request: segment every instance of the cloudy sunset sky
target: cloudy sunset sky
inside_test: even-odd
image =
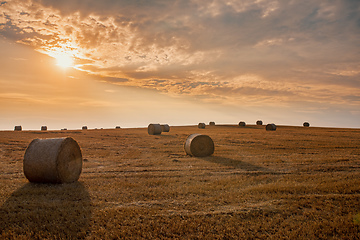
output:
[[[312,126],[360,128],[360,0],[352,0],[146,0],[6,0],[0,2],[0,129],[13,129],[15,125],[22,125],[24,129],[40,129],[41,125],[47,125],[49,129],[77,129],[86,124],[89,128],[138,127],[147,126],[150,122],[174,125],[185,125],[211,121],[236,124],[241,120],[253,125],[259,119],[266,123],[301,126],[304,121],[309,121]]]

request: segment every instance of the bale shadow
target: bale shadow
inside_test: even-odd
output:
[[[239,160],[228,158],[217,156],[208,156],[210,157],[201,158],[207,161],[225,166],[230,167],[236,168],[237,169],[241,169],[250,172],[264,172],[268,173],[272,172],[272,170],[259,166],[258,166]]]
[[[85,238],[89,233],[89,229],[91,214],[91,204],[90,197],[88,192],[82,183],[76,182],[69,184],[42,184],[28,183],[23,186],[14,192],[0,208],[0,236],[11,239],[21,238],[32,239],[78,239]]]

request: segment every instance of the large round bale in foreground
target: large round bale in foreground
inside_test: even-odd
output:
[[[210,127],[211,126],[215,126],[215,122],[209,122]]]
[[[198,128],[205,129],[205,125],[206,127],[205,123],[199,123],[198,126]]]
[[[276,125],[273,123],[269,124],[266,125],[266,130],[269,131],[275,131],[276,129]]]
[[[239,126],[244,127],[246,126],[246,123],[242,121],[240,121],[239,124]]]
[[[260,120],[259,119],[256,123],[256,125],[263,125],[263,122]]]
[[[148,127],[148,134],[151,135],[160,135],[162,131],[162,128],[160,124],[149,124]]]
[[[163,124],[162,126],[161,124],[162,132],[169,132],[170,130],[170,126],[167,124]]]
[[[71,137],[65,138],[41,139],[34,139],[29,145],[25,153],[23,163],[23,169],[25,176],[30,182],[49,183],[70,183],[78,180],[82,170],[82,157],[81,150],[77,142]]]
[[[14,131],[22,131],[22,126],[15,126],[14,129]]]
[[[303,125],[305,127],[309,127],[310,126],[309,122],[304,122]]]
[[[185,151],[188,155],[198,157],[203,157],[212,155],[214,152],[214,143],[212,139],[209,136],[200,134],[191,134],[187,139],[184,146]]]
[[[41,126],[41,131],[47,131],[47,126]]]

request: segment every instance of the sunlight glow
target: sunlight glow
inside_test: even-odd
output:
[[[60,54],[56,56],[55,57],[57,62],[56,66],[57,65],[63,68],[67,68],[72,67],[74,66],[74,62],[73,58],[65,54]]]

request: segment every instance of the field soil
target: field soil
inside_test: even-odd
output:
[[[52,131],[0,131],[0,239],[289,239],[360,239],[360,129],[354,129],[277,126],[277,131],[265,131],[265,126],[206,126],[205,130],[192,126],[171,127],[170,132],[149,136],[146,128]],[[73,137],[81,147],[83,158],[83,167],[79,181],[71,184],[30,184],[23,174],[23,156],[28,145],[34,138],[56,138]],[[188,136],[194,133],[206,134],[214,140],[215,151],[212,156],[199,158],[186,155],[183,147]]]

